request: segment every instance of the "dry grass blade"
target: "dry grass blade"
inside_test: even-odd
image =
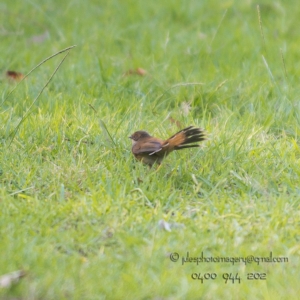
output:
[[[284,58],[282,49],[280,49],[281,56],[284,69],[285,73],[285,75],[286,79],[288,79],[287,74],[286,66]]]
[[[266,46],[264,34],[262,25],[262,21],[260,11],[260,7],[261,6],[257,5],[257,10],[259,23],[260,29],[261,34],[263,42],[263,46],[265,50],[266,53]]]
[[[33,106],[37,101],[40,96],[44,90],[48,85],[60,67],[68,55],[70,50],[76,46],[73,46],[60,51],[46,59],[28,73],[23,79],[27,77],[32,71],[45,62],[51,58],[57,55],[66,51],[68,51],[67,52],[48,80],[39,93],[27,110],[22,118],[14,130],[12,134],[12,137],[10,142],[9,145],[10,146],[13,141],[16,134],[19,128],[24,121],[28,116],[30,113],[30,111]]]
[[[114,145],[115,147],[116,145],[116,144],[113,139],[110,133],[102,119],[99,118],[99,124],[106,136],[106,140],[109,141],[111,141]],[[93,110],[96,115],[98,114],[95,108],[90,104],[88,104],[91,109]]]
[[[75,47],[77,46],[75,45],[68,47],[62,50],[61,50],[45,59],[37,65],[24,76],[22,78],[18,83],[9,93],[4,100],[5,101],[11,95],[21,82],[22,82],[35,70],[43,64],[54,57],[60,54],[70,50]]]

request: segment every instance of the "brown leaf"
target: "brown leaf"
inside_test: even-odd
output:
[[[131,69],[127,71],[124,75],[128,76],[129,75],[134,75],[145,76],[147,73],[147,71],[141,68],[136,68],[138,69]]]
[[[8,70],[6,73],[7,78],[11,80],[18,81],[20,81],[24,76],[23,74],[19,72],[13,71]]]
[[[1,276],[0,279],[0,288],[6,288],[10,287],[13,283],[17,283],[20,279],[26,275],[26,274],[23,270],[19,270],[17,271],[12,272]]]
[[[136,71],[137,74],[143,76],[147,74],[147,71],[141,68],[137,68]]]

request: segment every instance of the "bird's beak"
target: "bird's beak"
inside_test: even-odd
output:
[[[127,137],[131,139],[132,139],[132,136]]]

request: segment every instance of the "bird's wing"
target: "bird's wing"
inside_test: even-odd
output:
[[[149,141],[135,144],[132,148],[132,152],[135,154],[147,154],[151,155],[155,153],[160,151],[162,148],[162,144],[160,141],[156,141]]]

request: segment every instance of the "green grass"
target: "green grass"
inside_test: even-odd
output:
[[[300,155],[298,137],[300,128],[299,81],[300,72],[299,45],[300,7],[293,1],[260,1],[261,31],[256,4],[252,1],[108,1],[33,1],[0,3],[1,30],[0,133],[0,275],[23,269],[27,275],[9,288],[0,288],[0,299],[264,299],[297,299],[299,290],[300,244],[300,216],[299,209]],[[202,148],[172,153],[158,170],[148,168],[134,161],[128,136],[138,129],[145,129],[155,136],[166,138],[179,130],[176,121],[183,127],[193,125],[205,128],[209,136]],[[15,70],[25,74],[47,57],[71,45],[76,45],[24,119],[24,115],[63,57],[59,55],[40,66],[8,96],[15,84],[5,78],[5,70]],[[288,257],[288,263],[235,263],[180,263],[188,251],[191,256],[224,257],[268,257],[271,251],[274,257]],[[217,273],[216,280],[192,280],[193,273]],[[148,71],[146,76],[123,76],[127,71],[139,67]],[[222,276],[227,273],[240,276],[242,282],[226,283]],[[248,273],[266,273],[266,280],[247,280]],[[35,44],[31,38],[48,31],[48,39]],[[158,225],[162,219],[171,224],[171,233]],[[176,252],[181,256],[177,263],[171,262],[170,254]],[[15,130],[21,120],[23,121],[14,136]]]

